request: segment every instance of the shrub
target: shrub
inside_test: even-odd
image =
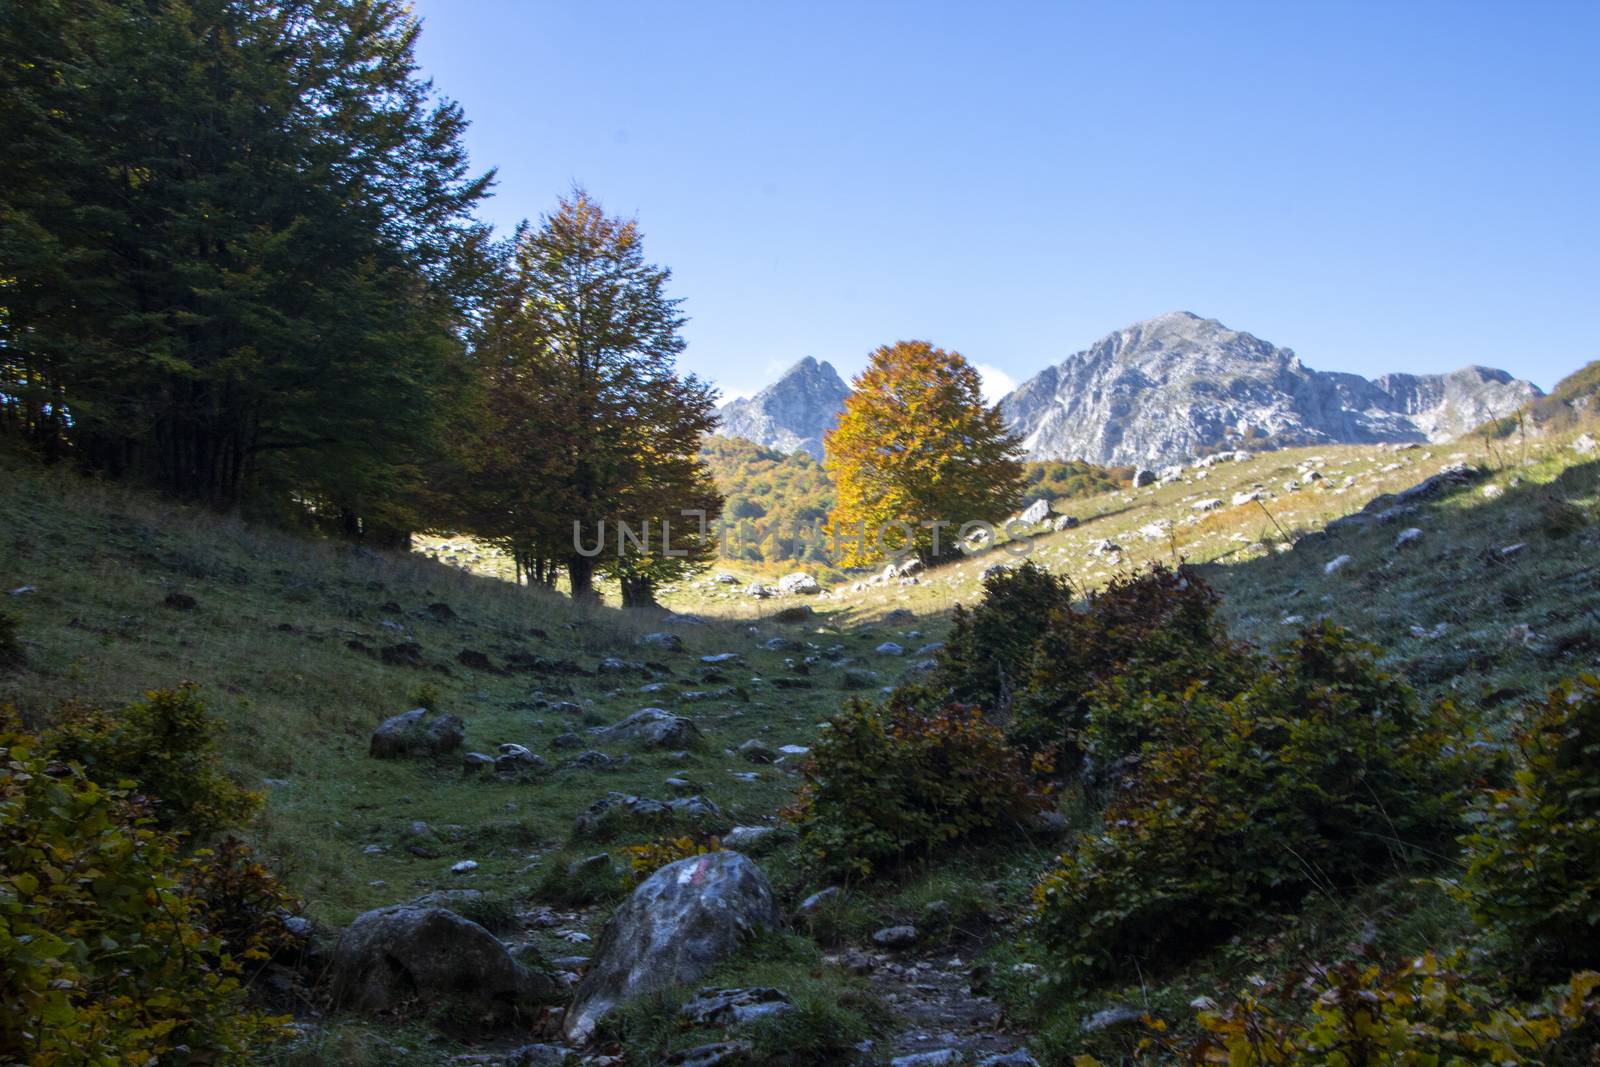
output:
[[[986,720],[978,708],[954,704],[928,714],[902,699],[878,706],[853,699],[843,712],[830,720],[801,771],[806,782],[788,815],[801,826],[803,848],[811,859],[832,872],[870,874],[875,867],[979,833],[1021,824],[1042,810],[1043,800],[1033,788],[1034,770],[1027,756],[1007,743],[1001,730]]]
[[[207,931],[218,940],[221,950],[236,961],[263,962],[303,948],[303,939],[291,931],[284,920],[301,910],[301,902],[288,891],[272,871],[255,859],[249,846],[229,835],[214,848],[196,851],[183,877],[184,890],[194,903],[196,916]]]
[[[424,680],[411,687],[408,691],[406,699],[406,707],[421,707],[432,713],[437,712],[440,708],[442,701],[442,694],[439,688],[433,682]]]
[[[1459,960],[1443,961],[1429,954],[1393,969],[1358,962],[1317,969],[1302,982],[1288,983],[1280,990],[1255,992],[1224,1009],[1209,1008],[1198,1013],[1204,1036],[1180,1053],[1183,1063],[1226,1063],[1235,1066],[1376,1067],[1393,1064],[1433,1064],[1460,1067],[1476,1064],[1531,1065],[1547,1063],[1546,1054],[1565,1039],[1577,1035],[1594,1017],[1593,993],[1600,987],[1600,974],[1588,972],[1572,976],[1565,988],[1552,991],[1543,1003],[1518,1006],[1460,971]]]
[[[938,703],[953,702],[976,705],[1002,716],[1010,711],[1015,693],[1025,682],[1036,647],[1055,611],[1069,609],[1074,595],[1069,579],[1051,574],[1029,561],[1015,568],[1002,570],[984,580],[984,599],[971,611],[959,605],[955,609],[952,628],[928,686]]]
[[[1019,700],[1019,716],[1011,731],[1014,739],[1033,747],[1060,745],[1067,751],[1084,751],[1093,739],[1085,735],[1093,721],[1107,761],[1133,750],[1146,739],[1153,722],[1136,719],[1140,698],[1181,695],[1197,685],[1226,698],[1242,688],[1255,669],[1244,647],[1231,641],[1215,614],[1218,596],[1188,568],[1173,570],[1157,564],[1141,574],[1116,578],[1105,589],[1090,596],[1082,609],[1062,605],[1051,614],[1035,651],[1026,691]]]
[[[244,1009],[237,964],[219,936],[206,929],[206,909],[185,887],[194,865],[179,858],[179,838],[155,826],[144,803],[95,782],[79,767],[46,757],[37,739],[22,732],[14,712],[3,708],[0,713],[0,878],[0,1061],[39,1065],[177,1062],[244,1063],[250,1060],[249,1047],[275,1034],[279,1023]]]
[[[1600,964],[1595,932],[1600,928],[1600,678],[1585,676],[1551,690],[1542,706],[1533,706],[1517,738],[1522,760],[1511,787],[1487,793],[1472,814],[1476,829],[1461,840],[1466,850],[1466,872],[1454,891],[1470,904],[1475,920],[1502,936],[1522,960],[1544,974]]]
[[[88,776],[107,788],[127,782],[136,783],[139,790],[156,798],[155,817],[162,826],[203,837],[225,827],[247,821],[258,810],[262,798],[239,787],[222,774],[215,752],[219,721],[208,714],[195,683],[185,683],[175,689],[151,690],[116,714],[81,705],[69,705],[61,711],[57,724],[41,740],[58,759],[81,764]]]
[[[630,885],[636,886],[662,867],[680,860],[721,850],[720,839],[715,836],[707,836],[701,841],[689,836],[665,837],[654,841],[626,846],[622,849],[630,874],[629,879]]]
[[[1080,838],[1035,889],[1036,936],[1061,958],[1065,977],[1076,982],[1133,973],[1138,965],[1169,962],[1193,954],[1263,911],[1294,905],[1312,888],[1333,889],[1373,879],[1443,847],[1450,834],[1465,775],[1447,742],[1460,733],[1447,705],[1424,712],[1407,686],[1377,669],[1371,649],[1331,626],[1309,628],[1244,691],[1226,702],[1190,691],[1179,717],[1158,723],[1159,741],[1149,746],[1104,814],[1104,832]]]

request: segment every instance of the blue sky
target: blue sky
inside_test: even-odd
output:
[[[614,212],[639,217],[650,258],[671,267],[690,322],[684,365],[734,392],[751,392],[804,354],[830,360],[848,377],[881,342],[925,337],[1017,382],[1117,328],[1168,310],[1188,309],[1295,350],[1310,366],[1364,373],[1444,370],[1471,363],[1501,366],[1545,386],[1600,354],[1594,323],[1600,306],[1600,3],[1070,3],[568,2],[420,0],[422,68],[467,111],[474,164],[500,170],[488,216],[502,228],[545,211],[579,182]]]

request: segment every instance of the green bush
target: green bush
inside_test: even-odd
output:
[[[1471,814],[1476,826],[1462,841],[1466,849],[1466,870],[1455,890],[1470,906],[1476,921],[1501,936],[1523,963],[1541,973],[1558,974],[1579,966],[1600,966],[1600,743],[1600,677],[1584,676],[1550,691],[1543,705],[1532,706],[1517,739],[1523,762],[1509,788],[1489,792]]]
[[[1393,873],[1447,846],[1467,775],[1450,742],[1462,734],[1447,704],[1425,711],[1407,686],[1376,668],[1372,648],[1327,625],[1308,629],[1237,696],[1224,701],[1196,690],[1174,705],[1182,714],[1156,725],[1160,740],[1148,745],[1104,814],[1104,831],[1080,837],[1035,889],[1035,934],[1060,959],[1064,976],[1077,983],[1122,976],[1193,955],[1263,912],[1292,907],[1314,888],[1330,891]]]
[[[116,713],[77,704],[61,709],[55,726],[44,734],[42,742],[59,759],[80,764],[91,779],[108,788],[135,782],[139,791],[157,799],[153,814],[161,826],[202,837],[249,820],[260,807],[261,797],[240,788],[222,773],[215,752],[220,722],[208,714],[195,683],[185,683],[175,689],[153,690]]]
[[[1055,611],[1069,611],[1074,595],[1069,579],[1048,572],[1030,561],[984,578],[984,599],[971,611],[960,605],[955,608],[952,628],[927,687],[936,703],[952,702],[977,705],[1002,718],[1010,711],[1016,691],[1025,683],[1036,647]]]
[[[800,825],[803,848],[811,860],[832,873],[867,874],[914,853],[927,854],[946,844],[975,834],[1021,826],[1043,808],[1043,798],[1033,789],[1034,770],[1027,755],[1007,744],[1003,734],[978,708],[953,704],[929,714],[902,700],[880,706],[855,700],[829,721],[803,768],[804,785],[788,816]]]
[[[1196,1041],[1146,1036],[1131,1062],[1219,1063],[1237,1067],[1386,1067],[1399,1064],[1468,1067],[1479,1064],[1534,1067],[1555,1062],[1584,1062],[1595,1015],[1594,993],[1600,986],[1600,973],[1581,972],[1534,1004],[1517,1004],[1482,980],[1463,972],[1460,959],[1442,960],[1431,954],[1392,967],[1352,962],[1326,967],[1314,965],[1302,979],[1250,992],[1224,1009],[1202,1001],[1197,1004],[1201,1035]],[[1095,1067],[1099,1060],[1080,1056],[1079,1067]]]
[[[154,826],[145,803],[95,782],[78,766],[47,757],[38,739],[23,733],[13,711],[0,709],[0,1061],[37,1065],[155,1063],[246,1063],[250,1050],[275,1034],[279,1023],[245,1009],[238,965],[219,936],[206,928],[207,907],[186,888],[196,864],[180,858],[178,836]]]
[[[1196,687],[1224,699],[1240,690],[1258,669],[1243,647],[1231,641],[1216,614],[1218,595],[1187,567],[1174,570],[1158,564],[1139,574],[1116,578],[1103,590],[1091,595],[1080,610],[1066,604],[1051,614],[1034,653],[1032,669],[1012,732],[1013,738],[1032,747],[1055,745],[1068,752],[1083,751],[1098,741],[1100,761],[1110,761],[1136,749],[1146,739],[1163,709],[1141,709],[1143,697],[1175,697]]]

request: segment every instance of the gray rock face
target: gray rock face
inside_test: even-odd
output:
[[[721,851],[686,859],[663,867],[641,884],[606,924],[587,974],[578,986],[564,1026],[568,1039],[587,1042],[601,1018],[626,1000],[672,985],[693,983],[731,954],[756,930],[777,925],[781,919],[769,882],[755,863],[737,852]]]
[[[1119,330],[1032,378],[1001,401],[1010,429],[1022,436],[1029,459],[1084,459],[1101,464],[1157,467],[1214,449],[1231,447],[1247,433],[1266,446],[1443,440],[1511,411],[1542,393],[1536,386],[1498,370],[1472,366],[1443,375],[1390,374],[1370,381],[1357,375],[1315,371],[1303,365],[1293,352],[1187,312],[1174,312]]]
[[[367,912],[357,917],[343,933],[335,949],[330,978],[334,1002],[362,1012],[391,1012],[414,1002],[429,1009],[441,999],[467,1003],[503,1021],[560,998],[564,993],[556,979],[529,969],[515,961],[503,944],[484,928],[444,908],[398,905]]]
[[[430,756],[447,754],[459,750],[464,740],[464,721],[454,715],[432,716],[426,709],[417,708],[387,719],[374,731],[370,742],[369,753],[373,758],[390,759],[411,756]]]
[[[641,743],[649,747],[682,748],[697,743],[702,735],[694,721],[659,708],[644,708],[605,730],[600,735],[605,742]]]
[[[730,401],[718,409],[719,435],[742,438],[785,453],[804,451],[819,459],[823,456],[823,436],[834,426],[850,389],[832,366],[808,356],[791,367],[780,379],[751,397]]]

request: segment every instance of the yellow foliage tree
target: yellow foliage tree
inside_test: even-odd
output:
[[[829,517],[831,541],[838,546],[839,563],[862,566],[906,548],[925,561],[955,553],[961,525],[970,522],[992,522],[1012,511],[1018,501],[1024,479],[1019,440],[1006,432],[998,407],[984,405],[978,373],[962,356],[922,341],[904,341],[875,350],[865,371],[856,378],[837,425],[825,438],[825,465],[837,484],[837,502]]]

